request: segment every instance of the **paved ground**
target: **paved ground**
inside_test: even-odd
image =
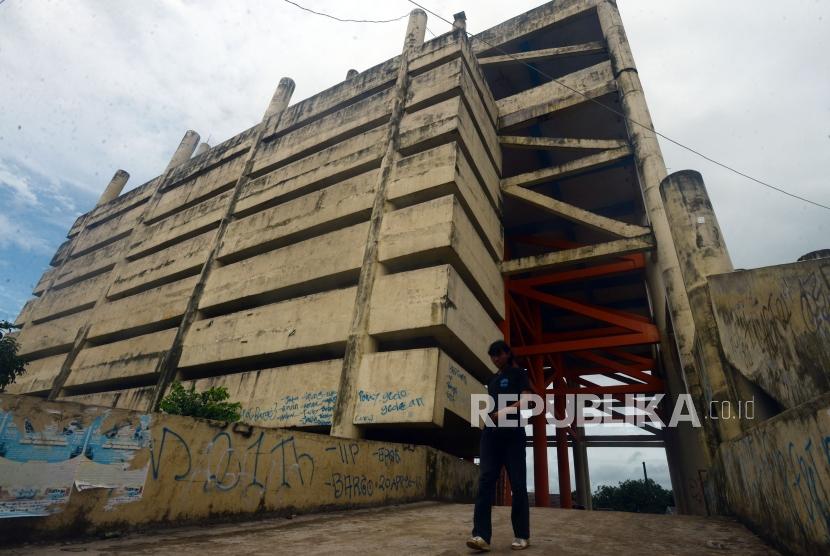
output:
[[[90,554],[156,554],[197,555],[218,554],[271,555],[275,554],[398,555],[426,554],[448,556],[475,553],[463,546],[471,528],[472,506],[431,503],[418,503],[391,507],[284,518],[137,533],[113,539],[45,545],[27,545],[12,549],[0,550],[0,554],[65,554],[70,551]],[[531,546],[529,554],[588,555],[614,556],[624,554],[713,555],[778,555],[739,523],[728,519],[531,508]],[[512,554],[509,508],[494,508],[494,545],[492,554]]]

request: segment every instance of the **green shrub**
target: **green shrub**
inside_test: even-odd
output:
[[[8,334],[13,330],[19,328],[12,323],[7,321],[0,321],[0,392],[3,392],[8,385],[14,383],[17,377],[21,375],[25,372],[25,363],[18,355],[19,344],[15,338]]]
[[[226,387],[213,387],[203,392],[195,392],[195,384],[188,390],[178,381],[172,384],[170,392],[163,399],[160,404],[160,408],[164,413],[233,422],[238,421],[241,415],[241,404],[237,402],[233,403],[225,401],[230,397]]]
[[[665,489],[651,479],[644,480],[628,480],[620,482],[618,486],[603,485],[599,487],[593,496],[593,506],[595,510],[600,509],[645,513],[665,513],[667,506],[674,506],[673,492]]]

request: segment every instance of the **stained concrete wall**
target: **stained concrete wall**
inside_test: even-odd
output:
[[[194,522],[257,513],[286,514],[434,499],[461,502],[472,501],[478,467],[430,448],[398,443],[341,440],[322,435],[156,414],[149,414],[63,402],[52,403],[28,397],[0,395],[0,432],[5,448],[0,460],[0,491],[5,511],[31,511],[42,497],[47,500],[38,510],[49,515],[0,519],[0,538],[5,542],[126,530],[156,523]],[[26,481],[25,467],[41,469],[42,485]],[[75,455],[74,445],[86,446]]]
[[[830,390],[830,260],[816,260],[735,272],[709,277],[709,290],[720,337],[727,361],[745,376],[760,386],[782,406],[792,408]]]
[[[757,425],[755,429],[735,440],[721,444],[718,450],[719,477],[729,509],[758,534],[788,553],[823,555],[830,553],[830,393],[826,393]]]
[[[361,423],[378,416],[373,425],[442,428],[446,411],[465,420],[464,403],[445,400],[450,366],[469,382],[457,394],[468,397],[492,372],[486,354],[487,344],[501,335],[496,325],[504,316],[504,288],[498,266],[503,253],[499,181],[501,154],[496,129],[498,110],[468,43],[452,33],[422,45],[408,60],[410,76],[404,95],[405,110],[397,132],[399,145],[386,178],[379,171],[388,142],[400,57],[392,59],[326,91],[287,108],[282,116],[268,120],[259,143],[253,127],[79,218],[34,292],[38,295],[21,314],[20,342],[31,371],[10,391],[45,394],[59,381],[54,396],[131,409],[148,409],[166,357],[182,348],[171,377],[205,386],[225,386],[244,407],[248,421],[266,426],[330,426],[329,403],[337,397],[340,373],[333,362],[342,361],[354,310],[356,288],[367,245],[370,215],[381,179],[388,180],[386,213],[378,237],[378,261],[385,269],[369,299],[369,332],[389,359],[411,361],[411,347],[431,346],[423,368],[399,367],[375,372],[368,359],[361,389],[382,394],[398,383],[425,403],[418,413],[377,414],[363,410]],[[294,397],[309,404],[307,412],[292,412]],[[177,333],[190,305],[194,320]],[[212,251],[216,255],[204,279],[200,277]],[[267,420],[268,407],[283,420]],[[426,382],[416,383],[402,374],[422,377]],[[313,397],[336,390],[322,402]],[[247,160],[251,172],[240,180]],[[228,217],[228,227],[220,229],[221,218]]]

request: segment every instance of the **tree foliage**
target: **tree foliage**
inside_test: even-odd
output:
[[[604,485],[599,487],[593,495],[593,509],[609,509],[613,510],[643,513],[665,513],[667,506],[674,506],[673,492],[665,489],[651,479],[643,480],[628,480],[620,482],[617,486]]]
[[[188,390],[179,382],[174,382],[168,395],[164,397],[160,404],[160,409],[165,413],[233,422],[238,421],[241,415],[241,404],[237,402],[233,403],[226,401],[230,396],[228,390],[224,387],[213,387],[203,392],[195,392],[195,384]]]
[[[8,385],[14,383],[17,377],[21,375],[25,372],[25,363],[18,355],[19,345],[15,337],[9,335],[12,330],[20,328],[9,322],[4,320],[0,322],[0,392],[3,392]]]

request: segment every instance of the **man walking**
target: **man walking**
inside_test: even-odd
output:
[[[529,507],[526,483],[526,440],[524,427],[520,425],[519,401],[515,401],[509,405],[499,404],[499,396],[512,394],[512,400],[517,400],[522,394],[532,394],[526,371],[518,367],[508,343],[496,340],[490,347],[487,354],[499,370],[488,383],[488,393],[495,402],[498,409],[489,414],[494,426],[485,426],[481,436],[480,453],[480,472],[478,492],[475,503],[472,537],[466,543],[468,547],[482,551],[489,551],[492,532],[491,511],[495,488],[502,466],[506,468],[512,491],[512,505],[511,518],[515,538],[511,545],[514,550],[523,550],[529,546]]]

